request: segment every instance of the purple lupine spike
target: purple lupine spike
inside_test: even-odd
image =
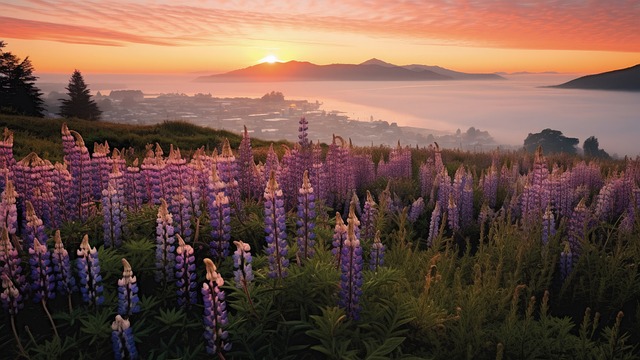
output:
[[[177,233],[181,234],[186,242],[190,242],[192,233],[191,220],[193,214],[191,205],[189,199],[190,194],[188,187],[191,175],[190,176],[191,167],[186,165],[186,160],[182,158],[179,148],[171,147],[166,169],[168,176],[168,182],[167,194],[169,201],[169,210],[173,216],[174,224]]]
[[[440,205],[437,201],[431,216],[429,232],[427,239],[427,244],[429,247],[433,244],[433,240],[439,236],[440,227],[441,213]]]
[[[452,194],[449,197],[449,202],[447,210],[447,216],[449,228],[454,232],[459,231],[460,227],[459,213],[458,209]]]
[[[235,214],[240,214],[242,210],[242,206],[239,187],[237,179],[238,176],[237,163],[236,159],[231,149],[228,139],[225,138],[220,157],[218,157],[217,168],[220,178],[226,183],[226,194],[230,201],[230,205]]]
[[[569,243],[565,242],[564,248],[560,255],[559,265],[560,269],[560,273],[562,280],[566,279],[573,269],[573,255],[571,251],[571,247]]]
[[[568,230],[568,241],[571,252],[575,258],[579,257],[581,248],[581,244],[586,234],[586,228],[589,221],[588,215],[589,211],[585,205],[584,197],[576,207],[569,221]]]
[[[253,174],[253,168],[255,164],[251,143],[251,140],[246,126],[244,126],[244,130],[242,134],[242,138],[238,152],[238,180],[240,191],[242,196],[248,198],[253,198],[256,194],[255,188],[257,184],[255,183],[256,178]]]
[[[103,292],[102,277],[100,273],[100,267],[97,249],[89,245],[88,235],[84,235],[83,239],[77,252],[77,265],[80,289],[82,296],[84,302],[88,304],[102,305],[104,301]]]
[[[315,218],[316,214],[315,209],[315,201],[314,190],[310,183],[307,170],[305,170],[303,174],[303,183],[298,192],[297,227],[297,240],[298,246],[297,259],[307,259],[312,257],[315,253]]]
[[[25,278],[22,272],[21,259],[18,252],[14,247],[10,239],[6,228],[1,228],[0,230],[2,234],[0,241],[0,264],[2,264],[1,271],[5,274],[22,290],[26,285]]]
[[[31,269],[31,289],[34,302],[40,302],[48,298],[55,298],[55,281],[51,265],[50,254],[46,246],[41,244],[37,238],[34,238],[32,245],[29,249],[30,258],[29,261]]]
[[[336,221],[336,225],[335,225],[332,243],[332,253],[337,263],[337,267],[340,268],[341,264],[341,259],[342,249],[344,245],[344,242],[347,238],[347,231],[348,229],[341,216],[339,212],[337,212],[335,217]]]
[[[139,164],[139,160],[136,158],[131,166],[126,167],[124,175],[125,193],[129,195],[125,197],[125,203],[128,210],[132,211],[136,211],[141,208],[146,199],[145,198],[146,194],[144,180],[138,164]]]
[[[555,219],[550,205],[548,205],[546,210],[542,218],[542,243],[547,246],[548,241],[555,236],[556,229],[555,228]]]
[[[132,270],[130,263],[124,258],[122,258],[123,272],[122,277],[118,281],[118,308],[117,313],[125,318],[127,318],[133,314],[138,313],[140,310],[138,291],[137,279]]]
[[[279,160],[277,155],[274,150],[273,143],[271,143],[266,157],[266,161],[264,165],[263,179],[262,184],[265,188],[269,180],[270,175],[272,171],[277,171],[280,166]]]
[[[462,194],[461,198],[460,211],[460,223],[461,227],[466,227],[470,226],[473,222],[473,196],[474,198],[472,181],[466,181]]]
[[[58,293],[64,296],[69,296],[76,286],[74,277],[72,275],[69,255],[62,242],[59,230],[56,230],[54,237],[55,245],[51,257],[53,268],[53,272],[55,279],[56,289]]]
[[[225,293],[220,289],[224,284],[224,280],[218,272],[214,263],[209,259],[205,257],[204,261],[206,269],[206,281],[202,284],[201,292],[203,296],[204,308],[204,313],[203,317],[205,330],[204,335],[206,342],[206,349],[208,354],[213,355],[218,355],[223,358],[222,353],[231,350],[231,344],[228,340],[228,332],[224,329],[228,323],[228,314],[226,308]]]
[[[288,255],[288,244],[286,238],[286,229],[284,203],[282,191],[279,186],[275,178],[275,174],[273,171],[264,192],[264,209],[265,227],[267,247],[266,251],[269,259],[269,277],[280,279],[287,277],[289,261],[287,257]]]
[[[28,201],[25,202],[26,210],[26,231],[25,238],[27,247],[31,247],[34,239],[37,238],[42,240],[40,241],[46,242],[47,238],[44,228],[43,221],[38,217],[32,204]]]
[[[442,209],[447,209],[449,204],[449,197],[452,193],[452,182],[451,178],[446,170],[446,169],[438,174],[437,179],[437,184],[438,188],[437,195],[437,201],[439,202]]]
[[[362,294],[363,276],[362,272],[363,266],[362,249],[358,238],[355,231],[355,222],[349,222],[346,240],[342,249],[341,280],[340,284],[339,301],[338,305],[342,308],[344,308],[347,315],[350,319],[359,320],[360,307],[359,300]]]
[[[361,238],[363,242],[367,244],[372,242],[375,235],[376,229],[376,221],[378,213],[377,205],[368,189],[366,195],[366,200],[364,205],[364,209],[362,217],[362,231]]]
[[[301,174],[297,168],[297,155],[298,151],[289,149],[286,145],[282,145],[285,149],[285,153],[282,158],[281,166],[278,172],[276,172],[278,182],[283,192],[283,198],[286,209],[292,209],[297,199],[296,194],[298,184],[302,181],[297,179]]]
[[[175,266],[175,240],[174,233],[173,218],[164,199],[160,199],[160,206],[158,210],[156,222],[156,263],[155,280],[164,284],[166,284],[173,280],[173,270]]]
[[[421,216],[424,211],[425,206],[424,199],[420,197],[414,201],[411,206],[411,208],[409,212],[408,219],[411,223],[415,223],[420,216]]]
[[[0,202],[0,227],[7,229],[9,234],[15,234],[18,226],[18,216],[16,204],[16,199],[18,195],[16,191],[12,180],[6,180],[5,187],[1,195]]]
[[[102,190],[102,201],[103,219],[103,234],[105,247],[120,247],[122,243],[122,238],[126,222],[126,214],[124,211],[124,189],[123,176],[115,163],[113,167],[113,172],[109,175],[110,179],[106,188]]]
[[[66,162],[64,163],[56,163],[54,166],[53,177],[54,181],[53,190],[54,196],[57,201],[57,210],[54,215],[57,217],[57,222],[61,223],[69,221],[72,217],[75,203],[72,197],[73,178],[68,170]]]
[[[425,163],[422,164],[419,169],[419,177],[421,189],[421,195],[424,197],[429,196],[434,184],[435,176],[436,178],[435,166],[433,158],[428,158]],[[430,201],[434,201],[431,198]]]
[[[374,238],[372,246],[371,245],[369,266],[370,270],[376,272],[384,263],[385,246],[382,243],[380,237],[380,231],[378,230]]]
[[[175,274],[179,307],[180,306],[186,307],[197,303],[196,278],[196,270],[194,250],[193,247],[185,242],[180,235],[176,235],[178,242],[178,246],[176,249],[176,257]]]
[[[305,147],[309,147],[311,144],[308,138],[308,122],[305,117],[301,117],[299,121],[299,126],[298,130],[299,134],[298,136],[299,140],[298,142],[303,148]]]
[[[197,220],[202,216],[202,200],[203,188],[207,188],[204,184],[208,184],[208,177],[205,172],[202,160],[199,158],[189,163],[190,170],[188,172],[190,175],[184,187],[185,196],[187,197],[191,213]]]
[[[149,199],[152,204],[160,204],[160,199],[165,199],[168,195],[168,187],[166,173],[166,164],[162,156],[162,148],[156,143],[156,151],[152,151],[152,147],[148,147],[146,156],[143,160],[141,167],[141,171],[145,179]]]
[[[229,199],[224,192],[218,192],[215,196],[213,200],[209,205],[210,219],[212,227],[212,240],[210,244],[210,249],[212,256],[219,260],[223,259],[229,255],[229,249],[231,233],[230,216],[231,211]]]
[[[111,337],[115,360],[126,360],[124,359],[134,360],[138,359],[139,355],[136,347],[133,332],[128,319],[125,319],[119,314],[115,316],[115,320],[111,326],[112,332]]]
[[[5,127],[3,133],[3,137],[0,141],[0,188],[5,188],[6,184],[6,180],[14,180],[13,167],[15,166],[16,162],[13,152],[13,133]]]
[[[622,220],[620,221],[619,228],[620,232],[627,235],[631,234],[633,230],[635,225],[636,215],[636,207],[629,205],[622,216]]]
[[[327,202],[327,189],[328,175],[326,169],[325,164],[322,160],[322,149],[319,143],[314,143],[312,150],[312,164],[310,177],[311,183],[315,191],[316,195],[316,200],[325,203]]]
[[[92,195],[93,199],[100,199],[102,194],[102,190],[108,186],[109,180],[109,175],[112,168],[111,159],[107,158],[110,151],[108,143],[105,140],[105,144],[94,143],[94,148],[93,155],[91,159],[92,189]]]
[[[236,250],[233,255],[234,267],[234,274],[235,286],[240,289],[244,289],[246,293],[250,285],[254,278],[252,267],[252,258],[250,245],[241,241],[233,241],[236,246]]]
[[[73,204],[73,208],[72,219],[86,220],[89,215],[91,205],[92,181],[91,159],[87,148],[81,135],[75,131],[69,130],[66,124],[62,124],[62,138],[64,154],[64,161],[68,164],[70,173],[73,179],[70,198]]]
[[[12,316],[16,315],[23,306],[22,296],[20,292],[13,282],[6,273],[2,272],[1,274],[2,286],[3,291],[0,294],[0,299],[5,310]]]

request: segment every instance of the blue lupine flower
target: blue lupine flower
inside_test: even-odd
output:
[[[344,243],[342,250],[341,279],[340,284],[339,301],[338,305],[345,310],[348,317],[355,320],[359,320],[360,307],[359,300],[362,294],[363,274],[362,275],[363,266],[362,249],[360,245],[360,241],[356,236],[354,222],[349,222],[348,229],[348,236]]]
[[[122,258],[123,270],[122,278],[118,280],[118,314],[126,318],[133,314],[138,313],[140,310],[138,294],[138,289],[136,276],[133,275],[132,269],[128,261],[124,258]]]
[[[458,208],[452,195],[450,193],[447,213],[448,221],[450,229],[454,232],[458,231],[460,228],[460,217],[459,213]]]
[[[196,270],[194,250],[190,245],[186,244],[180,235],[176,235],[178,242],[178,246],[176,249],[176,257],[175,274],[178,299],[178,304],[181,306],[186,306],[197,303],[196,278],[195,270]]]
[[[411,208],[409,212],[408,219],[411,223],[415,223],[420,216],[421,216],[424,211],[425,206],[424,199],[420,197],[414,201],[411,206]]]
[[[169,213],[167,204],[164,199],[160,199],[160,205],[157,216],[156,225],[156,263],[155,280],[159,282],[166,283],[173,280],[175,263],[175,242],[173,220],[171,213]]]
[[[104,239],[105,247],[115,246],[120,248],[122,241],[122,237],[126,220],[126,215],[124,211],[124,184],[123,175],[119,170],[116,163],[114,163],[113,172],[109,175],[110,179],[106,188],[102,190],[102,200],[101,198],[104,219],[103,223]]]
[[[435,207],[431,215],[430,225],[429,232],[427,239],[427,245],[430,246],[432,245],[434,239],[439,235],[441,215],[440,203],[436,201]]]
[[[54,236],[55,243],[53,252],[51,258],[53,265],[53,270],[56,286],[56,291],[62,295],[70,295],[76,286],[74,277],[72,277],[70,260],[68,252],[64,247],[60,236],[60,232],[58,229]]]
[[[307,170],[305,170],[303,176],[303,182],[302,186],[299,190],[298,200],[297,221],[296,220],[297,230],[298,253],[297,255],[299,259],[305,259],[313,257],[315,251],[314,247],[315,243],[315,234],[314,230],[315,224],[315,201],[314,190],[310,183]]]
[[[77,262],[78,273],[80,289],[84,303],[100,305],[104,302],[103,292],[102,277],[100,273],[100,268],[97,249],[89,245],[88,235],[85,235],[81,243],[80,248],[77,252],[78,257]]]
[[[555,236],[556,229],[555,228],[555,219],[550,206],[548,206],[543,216],[542,221],[542,242],[545,246],[548,243],[549,239]]]
[[[377,271],[379,267],[381,267],[384,263],[385,246],[382,243],[380,239],[380,232],[379,229],[376,233],[370,252],[370,269],[373,271]]]
[[[375,224],[378,212],[377,205],[374,200],[369,190],[368,189],[366,193],[366,197],[362,219],[362,239],[365,243],[369,243],[374,238],[376,230],[376,224]]]
[[[51,266],[50,254],[46,246],[41,244],[37,238],[34,238],[32,245],[29,249],[30,258],[29,261],[31,269],[31,288],[34,302],[40,302],[46,300],[46,298],[55,298],[55,294],[54,290],[55,286],[55,281]]]
[[[250,251],[251,250],[250,245],[241,241],[233,241],[237,248],[233,255],[234,267],[234,276],[235,284],[237,288],[246,290],[253,280],[254,276],[252,269],[252,257]]]
[[[47,237],[44,228],[43,221],[38,217],[32,204],[30,201],[25,201],[26,213],[26,235],[25,239],[26,243],[26,246],[31,247],[34,239],[37,238],[42,242],[46,243]]]
[[[224,328],[228,323],[228,315],[226,308],[225,293],[220,289],[224,284],[224,280],[216,270],[215,264],[209,259],[205,257],[204,261],[206,268],[206,282],[203,283],[201,290],[203,296],[204,308],[203,320],[205,329],[204,336],[207,343],[206,348],[208,354],[215,355],[231,349],[231,344],[228,340],[228,333]]]
[[[337,267],[340,268],[341,262],[341,255],[345,240],[346,242],[348,229],[341,216],[339,212],[336,212],[336,224],[334,228],[334,232],[332,240],[332,253],[337,263]]]
[[[19,310],[23,308],[22,296],[19,291],[16,287],[13,282],[6,273],[2,272],[1,277],[3,290],[0,294],[0,299],[5,310],[7,310],[10,315],[16,315]]]
[[[112,330],[112,335],[111,335],[114,354],[114,359],[119,360],[129,359],[130,360],[134,360],[139,358],[138,352],[136,348],[135,342],[131,326],[130,325],[130,321],[118,314],[111,326]]]
[[[288,245],[286,239],[286,232],[285,215],[283,195],[275,178],[275,174],[273,171],[264,192],[264,207],[266,240],[267,244],[266,252],[269,259],[269,277],[283,279],[289,274],[287,270],[289,263],[288,256]]]

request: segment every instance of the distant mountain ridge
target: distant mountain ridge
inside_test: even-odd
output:
[[[229,81],[421,81],[444,80],[491,79],[505,79],[497,74],[471,74],[459,72],[435,66],[417,65],[398,66],[374,58],[359,64],[341,64],[319,65],[308,62],[294,61],[270,63],[262,63],[245,68],[225,73],[198,77],[195,81],[204,82]]]
[[[581,89],[606,90],[629,91],[640,91],[640,64],[627,68],[610,71],[597,74],[589,75],[578,78],[559,85],[551,86],[550,87],[560,88]]]

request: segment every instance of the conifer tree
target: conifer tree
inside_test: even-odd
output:
[[[41,90],[34,85],[38,78],[32,74],[34,69],[28,57],[21,61],[18,57],[9,52],[2,51],[6,43],[0,40],[0,113],[14,114],[41,117],[43,117],[44,108]]]
[[[91,97],[90,92],[79,70],[75,70],[70,79],[67,89],[68,99],[61,99],[62,104],[61,105],[59,115],[65,118],[70,118],[74,117],[89,120],[99,120],[102,111],[98,107],[94,100]]]

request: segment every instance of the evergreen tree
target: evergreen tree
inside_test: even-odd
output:
[[[65,118],[70,118],[74,117],[89,120],[99,120],[102,111],[98,107],[95,101],[91,97],[89,90],[79,70],[75,70],[66,88],[68,92],[69,99],[60,99],[62,103],[60,109],[59,115]]]
[[[604,150],[599,148],[599,144],[598,140],[595,136],[591,136],[585,140],[583,144],[583,148],[584,156],[588,157],[592,157],[606,159],[610,159],[610,155]]]
[[[0,40],[0,113],[14,114],[32,116],[43,117],[44,103],[40,89],[35,86],[37,77],[33,75],[34,69],[28,57],[21,61],[18,57],[9,52],[2,51],[7,44]]]
[[[577,149],[576,147],[579,143],[579,139],[564,136],[561,131],[546,128],[539,133],[532,134],[530,132],[524,142],[524,147],[527,152],[535,152],[539,145],[540,146],[545,154],[554,153],[562,153],[577,154]]]

